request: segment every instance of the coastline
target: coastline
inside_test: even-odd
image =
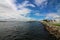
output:
[[[55,37],[57,39],[55,40],[60,40],[60,30],[57,29],[58,26],[54,26],[47,23],[48,22],[41,21],[41,22],[44,26],[44,28],[51,34],[49,35],[53,35],[50,37]]]

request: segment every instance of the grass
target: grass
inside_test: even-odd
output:
[[[42,23],[51,25],[56,26],[60,26],[60,23],[59,23],[47,22],[43,21],[45,22]]]
[[[48,24],[55,26],[60,26],[60,23],[58,23],[48,22]]]
[[[59,26],[60,26],[60,24],[56,23],[58,24],[54,24],[52,25]]]

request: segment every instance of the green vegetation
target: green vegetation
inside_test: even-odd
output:
[[[60,24],[57,23],[55,24],[52,25],[59,26],[60,26]]]
[[[60,26],[60,23],[54,22],[51,20],[43,20],[43,24],[44,23],[55,26]],[[55,21],[55,20],[54,19],[54,21]]]
[[[48,24],[55,26],[60,26],[60,23],[58,23],[48,22]]]

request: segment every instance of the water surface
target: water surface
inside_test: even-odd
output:
[[[9,22],[0,22],[0,40],[56,40],[51,38],[50,39],[50,34],[45,30],[43,25],[39,22],[23,22],[17,21],[15,22],[11,21]]]

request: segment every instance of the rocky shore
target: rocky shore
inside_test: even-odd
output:
[[[49,23],[42,21],[42,24],[46,27],[44,27],[49,33],[55,37],[56,37],[56,40],[60,40],[60,27],[58,26],[54,26],[49,24]]]

